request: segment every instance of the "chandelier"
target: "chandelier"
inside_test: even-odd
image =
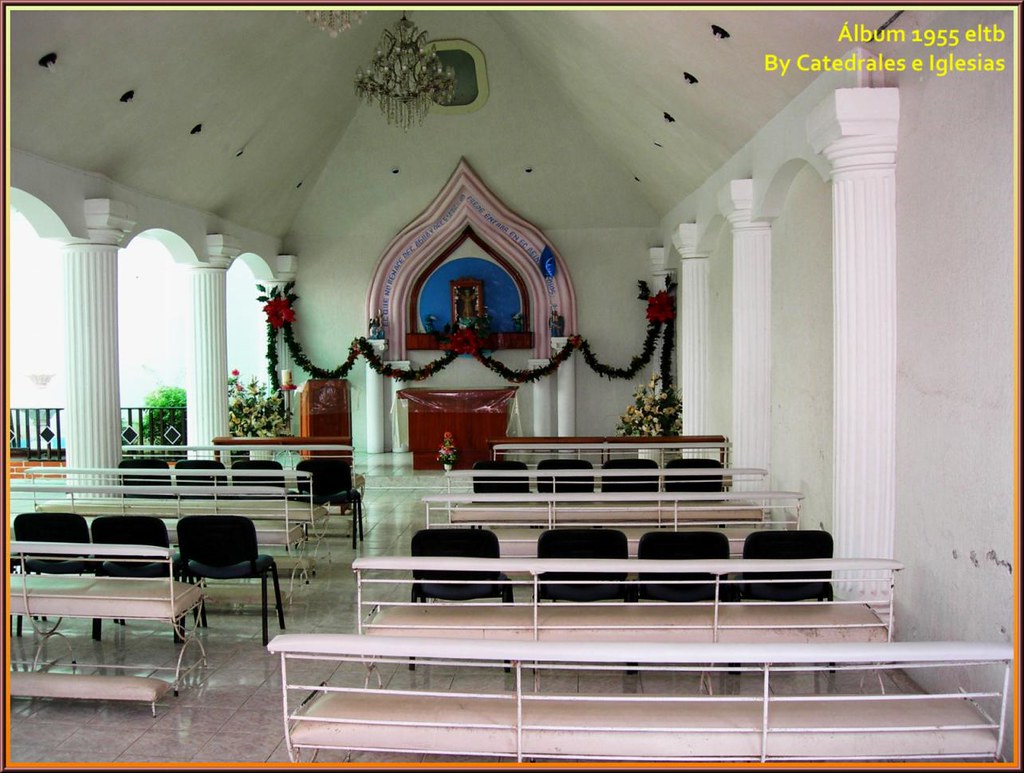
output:
[[[313,24],[323,31],[327,31],[332,38],[337,37],[339,32],[349,30],[353,23],[361,20],[365,12],[344,10],[338,11],[314,11],[308,10],[303,12],[307,21]]]
[[[419,32],[414,24],[404,14],[391,30],[385,29],[372,59],[366,71],[358,67],[354,82],[356,94],[370,103],[375,100],[389,123],[402,126],[406,131],[414,121],[421,124],[432,102],[444,103],[451,100],[454,90],[455,77],[453,68],[443,66],[433,46],[426,47],[427,31]]]

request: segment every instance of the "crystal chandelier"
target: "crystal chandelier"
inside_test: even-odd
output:
[[[375,100],[389,123],[399,125],[407,130],[414,121],[421,124],[433,101],[443,104],[452,98],[455,80],[454,69],[442,65],[433,46],[426,47],[427,31],[419,32],[414,24],[404,14],[391,30],[384,31],[370,64],[365,72],[360,66],[357,71],[354,82],[356,94],[370,103]]]
[[[307,20],[323,31],[327,31],[332,38],[337,37],[339,32],[349,30],[353,23],[361,20],[364,12],[343,10],[339,11],[307,11],[303,12]]]

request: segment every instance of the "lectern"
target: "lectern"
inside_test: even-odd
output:
[[[300,387],[300,436],[310,438],[325,437],[340,438],[330,442],[352,445],[351,412],[348,381],[341,379],[310,379]]]

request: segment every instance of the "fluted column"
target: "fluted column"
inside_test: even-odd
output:
[[[226,306],[226,273],[233,260],[241,251],[238,243],[232,238],[222,235],[209,235],[207,239],[207,259],[204,263],[188,266],[191,306],[186,365],[187,421],[188,444],[193,445],[210,445],[215,437],[229,434],[228,422],[227,389],[228,368]]]
[[[697,251],[697,227],[695,223],[686,223],[679,226],[672,240],[681,256],[679,318],[679,381],[683,415],[683,435],[708,435],[707,425],[709,298],[709,261],[707,255]]]
[[[551,379],[549,375],[533,382],[532,396],[533,408],[533,436],[538,437],[546,437],[551,435]],[[534,369],[547,366],[551,360],[543,359],[530,359],[527,364],[529,369]],[[567,363],[561,367],[566,367]]]
[[[557,369],[557,400],[556,404],[557,420],[557,437],[571,437],[576,435],[575,382],[575,357],[571,356]],[[568,342],[568,337],[552,337],[551,342],[551,348],[553,353],[561,350]]]
[[[367,423],[366,452],[375,454],[384,452],[383,377],[367,363],[366,370],[366,411]],[[387,340],[371,340],[370,344],[379,358],[387,348]]]
[[[721,210],[731,225],[733,238],[732,347],[732,402],[731,463],[737,467],[769,468],[770,452],[771,391],[770,386],[771,340],[771,224],[752,221],[753,184],[750,179],[731,181],[720,195]]]
[[[406,387],[409,383],[392,378],[390,382],[391,411],[392,423],[392,452],[399,453],[405,453],[409,451],[407,422],[407,405],[397,397],[397,392]],[[401,370],[409,370],[412,362],[407,361],[391,361],[387,363],[393,368]]]
[[[119,245],[134,225],[134,212],[127,204],[107,199],[91,199],[84,202],[85,220],[91,242],[65,245],[62,250],[64,286],[66,355],[65,360],[67,377],[65,418],[66,462],[68,467],[116,467],[121,458],[121,435],[118,338],[118,291],[117,274]]]
[[[893,557],[894,546],[895,500],[896,275],[896,236],[895,173],[900,99],[897,89],[839,89],[818,106],[807,121],[810,144],[831,162],[833,210],[834,372],[834,508],[833,529],[838,557]],[[870,588],[863,595],[880,592],[881,588]]]

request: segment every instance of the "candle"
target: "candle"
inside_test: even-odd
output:
[[[286,386],[290,386],[292,383],[292,371],[289,369],[283,369],[281,372],[281,381],[282,385]]]

